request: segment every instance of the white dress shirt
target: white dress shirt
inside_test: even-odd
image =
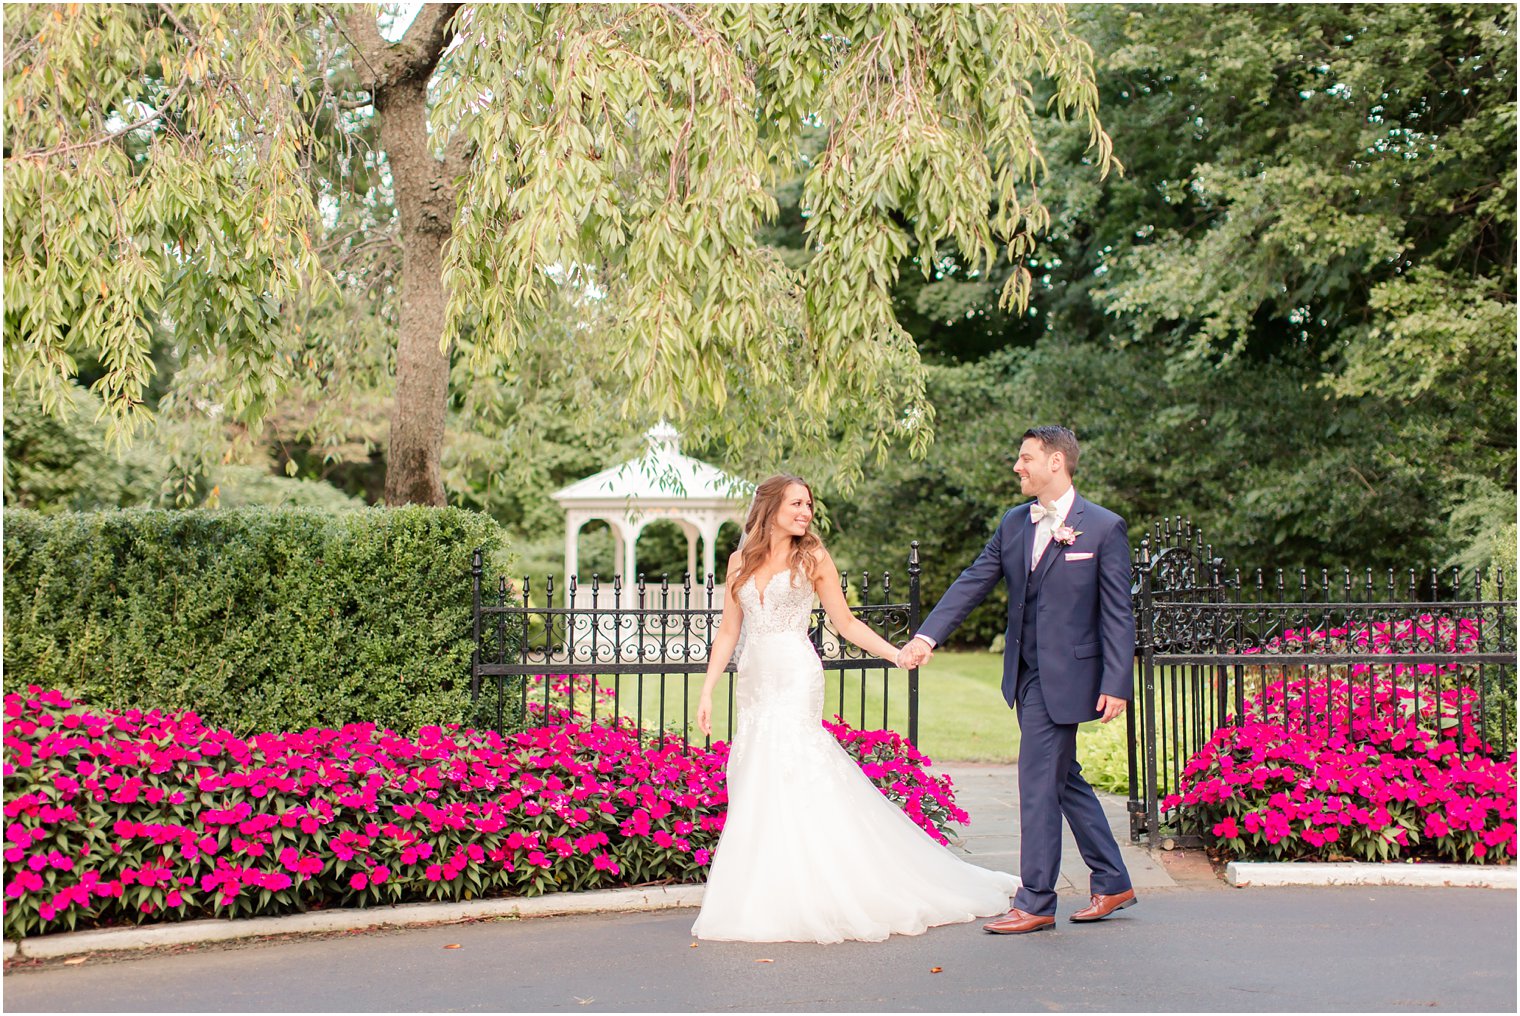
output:
[[[1075,499],[1074,487],[1069,487],[1055,502],[1053,506],[1046,506],[1054,509],[1054,514],[1046,514],[1036,525],[1030,568],[1031,572],[1037,566],[1049,544],[1056,529],[1065,524]]]

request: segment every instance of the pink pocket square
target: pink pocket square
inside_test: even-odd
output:
[[[1082,552],[1080,553],[1068,553],[1064,559],[1069,562],[1081,561],[1088,560],[1094,557],[1094,553],[1090,552]]]

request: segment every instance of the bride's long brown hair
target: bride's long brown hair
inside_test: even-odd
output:
[[[728,587],[736,590],[763,566],[770,553],[771,523],[784,499],[788,487],[794,484],[802,486],[811,500],[813,496],[810,485],[800,477],[788,474],[776,474],[766,479],[757,487],[747,515],[739,548],[740,561],[737,575],[728,576]],[[794,575],[800,570],[812,581],[823,543],[810,528],[801,537],[793,537],[789,568]]]

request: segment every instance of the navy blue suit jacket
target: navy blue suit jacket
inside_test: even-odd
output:
[[[1041,586],[1038,601],[1037,668],[1048,713],[1055,722],[1069,725],[1098,718],[1096,703],[1100,694],[1132,700],[1135,633],[1131,592],[1131,562],[1125,522],[1120,516],[1077,495],[1065,523],[1080,534],[1070,546],[1051,541],[1040,559]],[[948,589],[918,630],[941,645],[1001,579],[1006,581],[1009,600],[1002,691],[1011,709],[1015,705],[1021,666],[1020,643],[1036,526],[1029,521],[1030,503],[1008,510],[980,555]]]

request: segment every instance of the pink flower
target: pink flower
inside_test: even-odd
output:
[[[620,719],[604,726],[562,721],[509,736],[436,726],[407,738],[366,725],[235,737],[188,714],[51,712],[41,691],[6,698],[5,763],[9,774],[25,768],[50,794],[19,794],[4,803],[7,827],[5,891],[34,922],[43,902],[52,908],[54,923],[72,906],[93,907],[104,921],[141,919],[141,887],[163,887],[160,915],[197,917],[239,904],[241,914],[339,902],[343,894],[394,881],[379,859],[426,867],[423,879],[403,881],[403,899],[420,898],[421,880],[442,886],[430,898],[470,891],[490,894],[509,891],[517,857],[542,870],[567,857],[589,856],[600,887],[624,875],[616,853],[629,849],[643,863],[665,849],[656,878],[688,876],[691,857],[704,866],[724,825],[727,800],[723,771],[728,745],[708,750],[663,738],[651,744]],[[838,725],[828,728],[872,772],[881,791],[925,828],[960,817],[947,781],[931,779],[922,769],[930,763],[892,732],[861,732]],[[83,796],[92,807],[106,809],[98,822],[109,851],[60,846],[85,839],[86,822],[71,800]],[[215,795],[215,806],[201,805],[202,794]]]

